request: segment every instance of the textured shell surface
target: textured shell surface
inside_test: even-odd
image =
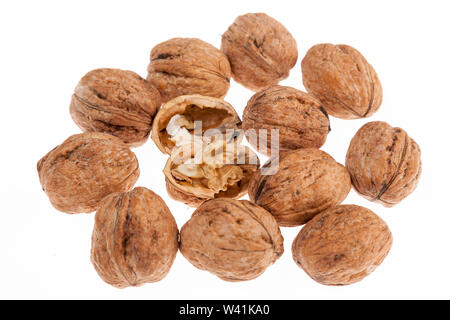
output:
[[[421,150],[417,143],[412,139],[408,135],[403,129],[394,127],[385,122],[378,121],[374,122],[370,122],[361,127],[351,141],[346,156],[346,166],[351,176],[352,183],[356,191],[369,200],[380,203],[387,207],[391,207],[401,201],[414,191],[417,186],[421,173]]]
[[[189,262],[199,269],[208,271],[226,281],[241,281],[254,279],[260,275],[283,254],[283,238],[276,222],[269,212],[260,207],[246,200],[218,199],[205,202],[195,211],[191,218],[182,228],[180,234],[180,251]]]
[[[71,136],[60,145],[56,147],[44,156],[37,164],[37,168],[41,185],[54,207],[62,212],[71,213],[85,213],[95,211],[102,198],[114,192],[122,192],[130,190],[138,179],[140,171],[138,161],[135,155],[120,139],[108,134],[91,132]]]
[[[358,282],[375,270],[383,261],[391,248],[393,239],[390,231],[385,222],[369,209],[354,205],[340,205],[317,215],[302,228],[292,244],[292,255],[295,262],[314,280],[324,285],[345,285]]]
[[[121,288],[159,281],[167,275],[175,259],[178,249],[178,230],[175,220],[166,204],[157,194],[143,187],[137,187],[131,191],[123,193],[114,193],[103,199],[95,217],[95,224],[92,236],[91,260],[99,276],[106,282],[116,287]]]

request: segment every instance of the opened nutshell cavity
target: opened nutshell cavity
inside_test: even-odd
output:
[[[166,276],[172,265],[178,250],[178,229],[175,221],[169,209],[161,198],[153,192],[143,187],[138,187],[129,192],[112,194],[104,198],[95,216],[95,223],[92,237],[91,260],[99,276],[106,282],[116,287],[121,288],[132,286],[139,286],[146,283],[159,281]]]
[[[353,138],[348,149],[346,159],[346,166],[351,176],[352,183],[356,191],[369,200],[381,203],[386,207],[390,207],[400,202],[415,190],[421,174],[421,152],[419,147],[415,141],[409,137],[407,133],[401,128],[395,128],[384,122],[376,121],[378,122],[370,122],[361,127]]]
[[[199,269],[208,271],[226,281],[241,281],[254,279],[260,275],[283,254],[283,238],[276,222],[270,213],[260,207],[245,200],[240,201],[229,199],[217,199],[205,202],[194,212],[191,218],[182,228],[180,234],[180,251],[187,260]]]
[[[143,144],[149,137],[153,119],[161,103],[161,98],[157,89],[147,81],[134,72],[116,69],[96,69],[86,74],[77,85],[71,99],[70,110],[71,115],[76,124],[85,132],[102,132],[111,134],[119,138],[129,146],[134,147]]]

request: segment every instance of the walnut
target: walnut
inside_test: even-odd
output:
[[[71,115],[76,124],[85,132],[102,132],[111,134],[118,137],[131,147],[139,146],[145,142],[149,136],[153,119],[161,103],[161,98],[158,90],[147,81],[132,71],[127,71],[116,69],[96,69],[86,74],[77,85],[71,99],[70,110]]]
[[[296,41],[285,27],[275,19],[263,13],[248,13],[237,18],[234,22],[222,36],[221,50],[226,54],[230,62],[231,66],[232,75],[235,81],[254,91],[258,91],[277,84],[279,81],[288,77],[290,69],[292,69],[297,62],[298,54]]]
[[[148,69],[148,75],[147,80],[154,84],[160,92],[164,103],[172,99],[181,95],[199,94],[207,96],[222,98],[226,95],[230,85],[231,70],[227,57],[219,50],[213,46],[201,40],[193,38],[174,38],[159,44],[152,49]]]
[[[41,185],[55,208],[66,213],[85,213],[95,211],[101,199],[113,192],[122,192],[130,190],[138,179],[140,171],[136,156],[119,138],[106,134],[93,132],[73,135],[45,155],[37,164],[37,168]]]
[[[400,128],[394,128],[384,122],[370,122],[361,127],[352,140],[348,149],[346,159],[346,166],[351,176],[353,185],[357,192],[369,200],[380,203],[387,207],[390,207],[398,203],[412,193],[416,187],[421,173],[421,152],[419,147],[414,140],[410,138],[406,132]]]
[[[330,209],[317,215],[302,228],[292,244],[292,255],[295,262],[314,280],[325,285],[345,285],[358,282],[371,273],[375,268],[381,264],[391,248],[393,239],[390,231],[386,223],[370,210],[356,205],[341,205]]]
[[[249,141],[258,151],[267,155],[271,155],[271,149],[288,150],[311,147],[320,148],[325,142],[327,135],[330,130],[330,126],[327,113],[318,100],[308,94],[296,89],[290,87],[274,86],[256,93],[248,102],[243,114],[243,128]],[[279,138],[279,142],[278,146],[271,144],[272,137],[271,130],[278,130]],[[266,130],[267,134],[261,134],[260,130]]]
[[[324,107],[330,115],[345,119],[353,119],[369,117],[378,110],[382,102],[382,86],[375,71],[358,50],[346,45],[320,44],[312,47],[307,53],[302,62],[303,83],[307,91],[319,99]]]
[[[253,176],[248,189],[250,200],[270,212],[281,226],[297,226],[305,223],[319,213],[331,207],[338,205],[345,199],[351,188],[350,176],[345,167],[338,163],[327,153],[318,149],[308,148],[281,152],[278,165],[276,165],[276,157],[269,160],[262,168],[267,170],[263,176],[260,170]]]
[[[283,254],[283,238],[277,223],[270,213],[260,207],[245,200],[215,199],[203,203],[193,214],[191,218],[182,228],[180,234],[180,251],[187,260],[199,269],[208,271],[226,281],[241,281],[254,279],[263,273],[267,267],[276,261]]]
[[[137,187],[131,191],[123,193],[115,193],[104,198],[95,216],[95,224],[92,236],[91,261],[100,277],[106,282],[116,287],[121,288],[132,286],[139,286],[146,283],[159,281],[167,275],[178,251],[178,230],[175,220],[166,204],[157,194],[143,187]]]

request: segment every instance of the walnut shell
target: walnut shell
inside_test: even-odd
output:
[[[92,236],[91,261],[100,277],[107,283],[119,288],[131,286],[138,286],[147,283],[159,281],[167,275],[178,251],[178,230],[175,220],[166,204],[157,194],[143,187],[138,187],[129,192],[112,194],[104,198],[95,216],[95,224]]]
[[[325,285],[345,285],[358,282],[371,273],[375,268],[381,264],[391,248],[393,239],[390,231],[385,222],[369,209],[354,205],[341,205],[330,209],[316,216],[303,227],[292,244],[292,255],[295,262],[314,280]]]
[[[186,95],[197,94],[221,98],[225,96],[229,88],[231,74],[230,65],[226,56],[219,50],[210,44],[198,39],[192,38],[174,38],[156,45],[152,50],[150,57],[151,61],[148,67],[148,74],[147,79],[160,91],[163,103],[181,95]]]
[[[170,154],[175,145],[174,141],[171,141],[166,129],[169,122],[174,115],[183,115],[192,122],[197,121],[202,121],[202,133],[209,129],[220,129],[225,133],[227,129],[234,130],[240,129],[242,125],[239,116],[234,108],[228,103],[221,99],[198,95],[188,95],[184,96],[180,96],[164,104],[159,111],[154,119],[152,131],[152,139],[156,145],[163,153]],[[190,129],[191,133],[194,131]]]
[[[131,148],[145,143],[149,136],[153,119],[161,103],[161,98],[158,90],[147,81],[134,72],[115,69],[96,69],[86,74],[77,85],[71,99],[70,110],[71,115],[76,124],[85,132],[102,132],[111,134],[118,137]]]
[[[233,79],[244,86],[254,91],[258,91],[277,84],[280,81],[288,77],[290,69],[292,69],[296,63],[298,57],[297,44],[295,40],[286,28],[279,22],[273,18],[263,13],[248,13],[237,18],[234,22],[222,36],[221,50],[226,54],[230,62]]]
[[[270,212],[281,226],[297,226],[305,223],[319,213],[331,207],[338,205],[345,199],[351,188],[350,176],[345,167],[338,163],[327,153],[318,149],[308,148],[281,152],[277,168],[275,158],[270,159],[262,168],[267,169],[266,176],[259,170],[250,181],[248,193],[251,201],[264,208]]]
[[[283,238],[275,219],[264,209],[245,200],[215,199],[203,203],[193,214],[191,218],[182,228],[180,234],[180,251],[187,260],[197,268],[208,271],[226,281],[241,281],[254,279],[263,273],[265,269],[277,260],[283,254]]]
[[[66,213],[85,213],[95,211],[103,198],[111,193],[129,191],[137,181],[140,172],[137,157],[119,138],[107,134],[93,132],[73,135],[45,155],[37,164],[37,168],[41,185],[55,208]]]
[[[346,45],[319,44],[312,47],[307,53],[302,62],[303,83],[307,91],[319,99],[324,107],[330,115],[340,118],[347,119],[353,119],[369,117],[378,110],[382,102],[382,89],[381,84],[375,71],[358,50]]]
[[[421,173],[421,152],[419,147],[414,140],[410,138],[406,132],[400,128],[394,128],[384,122],[370,122],[361,127],[353,138],[348,149],[346,159],[346,166],[351,176],[352,183],[356,191],[369,200],[380,203],[387,207],[391,207],[401,201],[414,191],[418,183]]]
[[[319,148],[325,143],[330,127],[328,116],[326,111],[320,104],[320,102],[310,95],[294,88],[281,86],[274,86],[256,93],[248,102],[243,114],[243,128],[251,145],[263,154],[270,155],[272,148],[280,150],[291,150],[310,147]],[[279,138],[279,146],[272,146],[271,141],[272,137],[271,130],[278,130]],[[267,130],[267,135],[261,135],[260,129]]]

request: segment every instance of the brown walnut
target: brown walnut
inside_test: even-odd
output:
[[[73,135],[45,155],[37,164],[37,168],[41,185],[55,208],[66,213],[85,213],[95,211],[103,198],[111,193],[128,191],[132,188],[139,176],[139,168],[138,161],[134,153],[118,138],[107,134],[93,132]]]
[[[296,63],[298,57],[297,44],[295,40],[286,28],[279,22],[273,18],[263,13],[248,13],[237,18],[234,22],[222,36],[221,50],[226,54],[230,62],[232,74],[234,80],[246,87],[254,91],[258,91],[277,84],[279,81],[288,77],[290,69],[292,69]]]
[[[147,81],[134,72],[115,69],[96,69],[86,74],[77,85],[71,99],[70,110],[71,115],[76,124],[85,132],[102,132],[111,134],[120,138],[123,142],[132,147],[141,145],[148,139],[153,119],[161,103],[161,98],[158,90]]]
[[[382,89],[381,84],[375,71],[359,51],[347,45],[319,44],[312,47],[307,53],[302,62],[303,83],[308,92],[320,100],[322,104],[329,114],[333,116],[345,119],[353,119],[369,117],[379,109],[382,101]]]
[[[283,238],[277,223],[270,213],[260,207],[245,200],[240,201],[229,199],[217,199],[205,202],[194,212],[191,218],[182,228],[180,234],[180,251],[187,260],[199,269],[208,271],[226,281],[241,281],[254,279],[263,273],[265,269],[277,260],[283,254]]]
[[[143,187],[137,187],[131,191],[123,193],[115,193],[104,198],[95,216],[95,223],[92,237],[91,260],[99,276],[106,282],[116,287],[121,288],[132,286],[139,286],[145,283],[155,282],[160,280],[166,276],[172,265],[178,250],[178,230],[175,220],[166,204],[157,194]]]
[[[270,156],[273,147],[280,151],[314,147],[319,149],[325,142],[327,135],[330,130],[330,126],[327,113],[318,100],[308,94],[294,88],[281,86],[274,86],[256,93],[248,102],[243,114],[243,128],[250,143],[260,152]],[[271,145],[272,137],[271,130],[278,130],[279,138],[279,146]],[[261,130],[267,130],[267,135],[260,135]]]
[[[270,212],[281,226],[297,226],[305,223],[319,213],[331,207],[338,205],[345,199],[351,188],[350,176],[345,167],[338,163],[327,153],[318,149],[308,148],[281,152],[278,165],[275,165],[276,158],[271,159],[261,168],[268,170],[264,176],[261,170],[254,175],[249,185],[249,196],[251,201],[264,208]]]
[[[421,152],[419,147],[414,140],[410,138],[406,132],[400,128],[394,128],[384,122],[370,122],[361,127],[352,140],[348,149],[346,159],[346,166],[351,176],[353,185],[356,191],[369,200],[381,203],[386,207],[390,207],[400,202],[414,191],[418,183],[421,172]]]
[[[174,38],[156,45],[152,50],[151,53],[147,79],[160,91],[163,103],[182,95],[200,94],[201,95],[223,98],[226,94],[229,88],[231,74],[230,65],[226,56],[219,50],[210,44],[198,39],[192,38]]]
[[[323,212],[316,216],[303,227],[292,244],[292,255],[295,262],[314,280],[325,285],[348,285],[359,281],[371,273],[376,267],[380,265],[388,253],[392,245],[392,235],[386,223],[374,213],[368,209],[354,205],[340,205]]]

